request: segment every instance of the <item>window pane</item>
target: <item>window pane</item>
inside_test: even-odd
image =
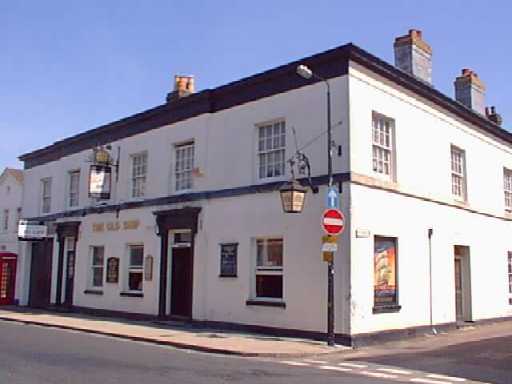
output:
[[[257,240],[257,267],[283,267],[283,243],[282,239],[270,239],[268,240]]]
[[[96,287],[101,287],[103,284],[103,267],[93,267],[93,286]]]
[[[129,274],[129,280],[128,284],[129,286],[129,290],[140,291],[142,291],[143,277],[143,273],[140,271],[134,272],[130,271]]]
[[[93,265],[96,266],[103,265],[104,255],[104,247],[93,247]]]
[[[283,275],[256,275],[256,297],[275,298],[283,298]]]
[[[144,251],[143,250],[143,246],[131,246],[130,249],[130,266],[142,266],[143,264],[143,255]]]

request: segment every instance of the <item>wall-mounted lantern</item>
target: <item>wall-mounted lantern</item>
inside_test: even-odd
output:
[[[286,213],[301,213],[303,209],[306,195],[307,189],[299,184],[296,180],[294,180],[287,183],[280,188],[280,193],[283,211]]]

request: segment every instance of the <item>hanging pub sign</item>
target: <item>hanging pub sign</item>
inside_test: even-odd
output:
[[[91,198],[102,199],[106,200],[110,199],[111,189],[111,179],[112,171],[111,167],[107,165],[102,165],[94,164],[90,166],[89,183],[89,197]]]
[[[18,239],[22,241],[32,241],[41,240],[45,239],[48,235],[48,227],[37,222],[32,222],[25,220],[20,220],[18,227]]]
[[[220,277],[237,277],[237,253],[238,243],[228,243],[226,244],[220,244],[221,249],[220,262]]]
[[[119,258],[114,257],[110,257],[107,261],[107,274],[106,279],[107,283],[118,283],[119,279]]]

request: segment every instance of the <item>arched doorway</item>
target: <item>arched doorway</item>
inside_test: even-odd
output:
[[[0,253],[0,305],[13,305],[15,300],[15,289],[16,275],[17,255],[12,253]]]

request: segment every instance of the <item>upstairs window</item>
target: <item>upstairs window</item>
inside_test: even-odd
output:
[[[6,208],[3,212],[2,229],[4,231],[8,231],[9,227],[9,210],[7,209]]]
[[[193,186],[194,153],[194,143],[191,142],[175,146],[175,191],[191,190]]]
[[[504,193],[505,209],[508,211],[512,211],[512,170],[511,170],[504,168]]]
[[[279,121],[269,124],[262,125],[258,127],[258,152],[259,174],[260,179],[279,177],[284,176],[285,168],[285,121]]]
[[[41,211],[43,214],[48,213],[51,211],[51,196],[52,182],[51,178],[46,178],[41,180]]]
[[[374,112],[372,119],[372,147],[373,169],[375,173],[379,174],[391,179],[393,178],[393,169],[394,147],[393,143],[394,139],[394,120],[386,117],[385,116]]]
[[[71,207],[75,207],[79,205],[79,187],[80,175],[80,171],[73,171],[69,173],[69,185],[68,206]]]
[[[133,198],[145,197],[146,180],[147,172],[147,153],[141,153],[139,154],[132,155],[132,189],[131,194]]]
[[[461,149],[455,146],[451,146],[451,168],[452,190],[452,194],[455,199],[462,201],[466,201],[467,197],[466,188],[466,173],[465,156],[465,152]]]

